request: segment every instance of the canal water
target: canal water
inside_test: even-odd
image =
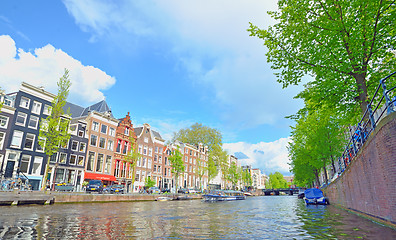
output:
[[[251,197],[244,201],[217,202],[209,203],[198,200],[158,202],[133,202],[82,204],[60,204],[45,206],[0,206],[0,239],[396,239],[396,230],[375,223],[333,206],[307,206],[295,196],[263,196],[261,197]]]

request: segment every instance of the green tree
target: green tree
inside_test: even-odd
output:
[[[63,107],[65,106],[71,83],[69,79],[69,72],[66,68],[64,74],[57,83],[58,87],[58,93],[52,102],[51,113],[46,119],[42,119],[40,123],[39,142],[40,146],[44,149],[47,159],[45,170],[42,183],[42,190],[45,190],[47,183],[48,178],[47,178],[49,167],[50,158],[54,154],[58,152],[60,144],[61,146],[70,139],[69,128],[70,116],[64,113]]]
[[[176,192],[177,192],[178,186],[179,177],[180,173],[184,172],[184,163],[182,157],[182,153],[181,155],[180,150],[178,146],[176,150],[175,148],[172,152],[170,158],[169,156],[169,160],[171,164],[172,170],[171,170],[175,177]]]
[[[5,94],[1,87],[0,88],[0,100],[2,96],[5,95]],[[0,101],[0,113],[2,108],[3,107],[4,101]]]
[[[154,186],[155,186],[156,182],[153,180],[152,180],[150,176],[147,176],[145,180],[145,188],[148,189]]]
[[[278,22],[265,31],[250,23],[250,35],[258,37],[264,40],[264,44],[268,49],[267,60],[272,63],[272,68],[276,70],[277,81],[283,84],[283,87],[299,83],[304,75],[310,74],[315,78],[311,83],[315,90],[318,100],[331,106],[343,108],[348,111],[354,111],[359,105],[362,113],[366,111],[368,95],[372,94],[378,84],[378,80],[387,75],[395,68],[396,58],[394,54],[396,39],[394,24],[396,17],[395,0],[349,0],[333,1],[311,0],[279,0],[278,5],[278,11],[267,13]]]
[[[232,188],[235,189],[237,184],[241,177],[240,167],[239,169],[235,162],[231,162],[231,165],[228,172],[228,179],[232,184]]]
[[[218,164],[218,160],[220,160],[222,155],[222,133],[215,129],[205,126],[200,123],[196,123],[191,126],[187,128],[181,129],[176,133],[174,133],[173,141],[177,140],[181,142],[186,143],[197,146],[201,143],[205,146],[208,146],[209,156],[214,161],[217,166]]]
[[[288,188],[288,184],[286,180],[284,178],[282,174],[278,172],[275,172],[273,175],[272,172],[269,176],[269,181],[272,189],[277,189]]]
[[[199,180],[200,184],[200,190],[202,190],[202,180],[203,176],[207,170],[207,167],[204,166],[204,161],[200,158],[205,156],[199,154],[196,160],[196,171],[195,173]]]
[[[242,171],[242,181],[244,186],[247,187],[251,187],[252,185],[252,179],[251,174],[248,169],[246,169]]]
[[[126,156],[125,157],[125,161],[129,163],[130,163],[130,168],[132,172],[132,181],[134,181],[135,177],[135,170],[138,159],[141,159],[141,155],[142,156],[138,151],[138,147],[135,139],[132,133],[132,131],[130,131],[129,141],[130,143],[130,151],[128,151]]]

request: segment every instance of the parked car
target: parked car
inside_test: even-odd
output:
[[[124,192],[124,185],[117,184],[119,185],[112,185],[111,188],[111,193],[119,193],[123,194]]]
[[[147,192],[147,193],[152,194],[156,194],[161,193],[160,189],[157,187],[152,187],[148,189]]]
[[[188,192],[191,194],[195,194],[199,192],[195,189],[193,188],[188,188]]]
[[[168,188],[164,188],[160,191],[163,193],[170,193],[170,189]]]
[[[101,193],[103,192],[103,188],[104,188],[103,184],[101,180],[90,180],[87,186],[86,187],[86,191],[87,193],[96,192]]]
[[[179,188],[178,191],[178,193],[185,194],[189,194],[189,189],[185,188]]]

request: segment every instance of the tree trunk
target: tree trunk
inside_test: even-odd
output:
[[[353,76],[355,79],[357,87],[358,93],[357,92],[358,96],[357,95],[356,99],[360,105],[362,115],[364,114],[367,108],[368,104],[368,96],[366,82],[365,76],[366,78],[366,73],[362,73],[360,74],[353,74]]]
[[[323,168],[325,177],[325,181],[327,185],[328,183],[328,181],[327,170],[325,166]]]

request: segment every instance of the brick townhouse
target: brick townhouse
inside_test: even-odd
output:
[[[133,125],[130,118],[129,112],[124,118],[119,119],[119,123],[116,130],[116,147],[114,155],[115,163],[114,171],[114,175],[119,183],[125,186],[126,193],[133,192],[133,185],[134,181],[133,176],[134,171],[133,164],[130,160],[126,159],[127,154],[131,151],[132,146],[129,138],[133,138],[136,145],[136,134],[135,136]]]

